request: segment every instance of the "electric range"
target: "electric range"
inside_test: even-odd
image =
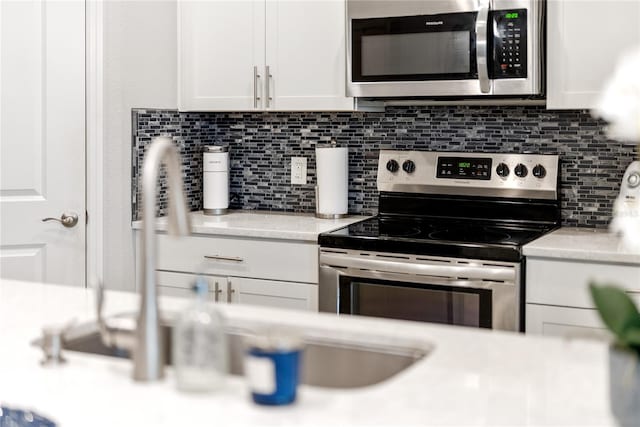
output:
[[[524,323],[524,262],[522,246],[558,227],[560,220],[558,155],[407,151],[381,151],[378,166],[379,214],[375,217],[320,236],[320,282],[319,305],[321,311],[375,316],[509,330],[522,330]]]

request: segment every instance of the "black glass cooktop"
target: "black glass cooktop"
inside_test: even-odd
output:
[[[554,226],[544,225],[529,226],[502,224],[471,220],[408,218],[395,218],[375,217],[332,232],[320,234],[319,244],[324,247],[417,254],[511,261],[521,261],[521,246],[541,236],[551,230]]]

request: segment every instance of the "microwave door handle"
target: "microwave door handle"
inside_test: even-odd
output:
[[[482,93],[490,93],[490,82],[488,74],[488,43],[487,39],[488,33],[488,18],[490,7],[489,0],[480,0],[480,4],[476,21],[476,57],[480,89]]]

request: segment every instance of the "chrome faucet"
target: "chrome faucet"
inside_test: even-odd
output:
[[[103,342],[107,345],[125,348],[131,352],[134,365],[133,378],[139,381],[151,381],[161,379],[164,375],[164,365],[163,338],[160,323],[157,295],[156,259],[157,255],[155,226],[156,218],[156,187],[161,165],[164,161],[169,183],[169,205],[168,226],[170,234],[179,235],[188,235],[190,231],[189,217],[184,194],[179,153],[169,137],[158,137],[153,140],[146,153],[142,173],[142,200],[143,204],[140,289],[141,303],[134,335],[129,331],[108,326],[102,317],[103,289],[101,284],[98,288],[98,321]]]

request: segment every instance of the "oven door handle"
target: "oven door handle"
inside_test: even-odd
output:
[[[364,259],[360,257],[341,254],[320,253],[320,264],[338,268],[351,268],[361,270],[366,270],[422,276],[434,276],[446,279],[471,279],[514,282],[516,278],[516,268],[494,265],[439,265],[392,259]]]
[[[476,36],[476,56],[478,76],[481,93],[490,93],[490,82],[488,72],[488,17],[490,9],[490,5],[489,0],[480,0],[479,8],[475,26]]]
[[[365,271],[357,269],[330,267],[340,276],[344,276],[359,279],[375,279],[396,282],[418,284],[422,284],[434,286],[446,286],[454,288],[483,289],[495,290],[499,288],[505,289],[516,286],[514,282],[498,282],[484,281],[480,279],[452,279],[423,276],[415,276],[409,279],[406,274],[372,271]],[[402,287],[402,284],[396,285]]]

